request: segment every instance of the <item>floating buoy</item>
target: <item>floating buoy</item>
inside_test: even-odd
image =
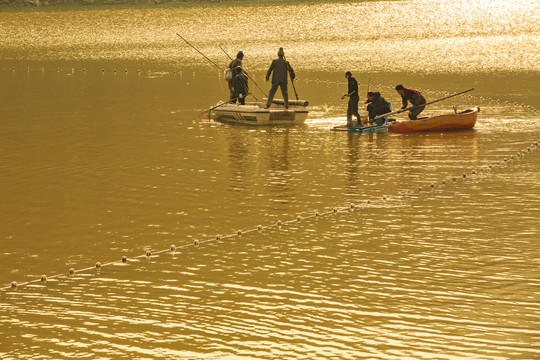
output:
[[[317,210],[315,213],[316,218],[317,217],[321,216],[320,215],[320,214]]]
[[[369,200],[367,200],[367,204],[370,204],[372,202]]]
[[[338,210],[336,206],[335,208],[334,206],[333,211],[334,214],[338,212]]]
[[[177,250],[176,249],[176,247],[174,244],[170,246],[170,250],[173,251]]]
[[[492,164],[490,164],[488,165],[489,169],[492,169]]]
[[[386,200],[387,198],[387,196],[385,195],[383,195],[383,200]]]
[[[431,185],[432,190],[434,188],[435,186],[435,185],[433,182]]]
[[[198,240],[194,240],[194,244],[196,247],[199,243],[199,241]]]
[[[280,220],[278,220],[277,223],[278,226],[282,226],[283,222]]]
[[[127,257],[125,256],[123,256],[121,260],[124,264],[125,263],[127,262]]]
[[[216,235],[216,240],[221,240],[222,236],[220,235]]]
[[[471,172],[473,175],[477,173],[476,172],[475,170],[471,170],[473,171]]]
[[[420,193],[422,191],[422,187],[419,187],[418,190]]]
[[[68,273],[70,274],[68,275],[73,275],[75,272],[74,268],[70,268]]]
[[[18,282],[14,281],[11,283],[11,286],[12,288],[16,288],[18,284],[16,283]]]
[[[47,280],[47,276],[44,274],[42,275],[40,280],[42,281],[40,282],[46,282]]]
[[[464,178],[468,177],[467,176],[466,172],[465,174],[464,172],[462,176],[464,177],[462,178]]]
[[[302,219],[302,218],[299,214],[296,219],[299,223]]]
[[[95,266],[98,270],[101,266],[101,263],[99,262],[97,262]]]
[[[509,160],[506,158],[504,158],[504,162],[507,162]]]
[[[455,181],[458,179],[455,177],[453,177],[452,180]]]
[[[355,204],[353,203],[350,204],[350,209],[353,210],[354,210],[355,206]]]
[[[242,234],[242,230],[238,230],[237,233],[240,237]]]
[[[262,225],[258,225],[257,228],[258,231],[260,231],[264,228],[263,227]]]
[[[402,195],[401,192],[398,192],[398,196],[401,196]]]
[[[149,250],[146,251],[146,256],[149,257],[151,256],[151,251]]]
[[[446,180],[442,180],[442,184],[446,184]]]

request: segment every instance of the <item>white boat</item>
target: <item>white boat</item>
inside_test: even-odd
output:
[[[285,108],[283,100],[275,99],[269,108],[265,108],[266,104],[265,98],[262,102],[248,102],[244,105],[233,103],[225,103],[217,104],[211,111],[212,117],[216,120],[220,121],[256,125],[280,125],[303,124],[307,118],[309,111],[307,107],[309,102],[302,100],[290,100],[288,109]]]

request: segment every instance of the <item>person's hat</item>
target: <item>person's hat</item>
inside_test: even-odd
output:
[[[282,47],[280,47],[278,52],[278,56],[282,56],[286,55],[284,53],[284,51]]]
[[[400,84],[396,86],[395,89],[395,90],[399,90],[397,91],[401,90],[405,90],[405,87],[404,89],[403,85]]]
[[[348,70],[345,74],[345,76],[352,76],[352,73],[349,71]]]
[[[244,57],[244,53],[241,51],[240,50],[237,54],[237,58],[243,58]]]
[[[373,97],[375,93],[373,92],[367,92],[367,95]]]

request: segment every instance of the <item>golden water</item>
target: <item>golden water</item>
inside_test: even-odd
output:
[[[0,180],[0,248],[0,286],[9,288],[12,281],[30,284],[0,291],[0,356],[9,359],[111,358],[256,359],[538,359],[540,318],[538,229],[540,214],[540,161],[537,149],[486,172],[477,170],[516,154],[540,139],[539,113],[521,104],[540,108],[540,4],[532,1],[427,1],[305,2],[209,2],[153,6],[53,7],[45,9],[0,8]],[[269,128],[226,125],[199,118],[199,113],[229,95],[217,70],[175,34],[181,34],[221,67],[229,62],[218,45],[233,55],[242,49],[246,68],[265,92],[269,87],[262,76],[281,45],[298,75],[297,92],[312,105],[305,126]],[[346,90],[343,73],[350,69],[361,84],[361,91],[378,90],[397,108],[400,99],[392,87],[399,83],[422,90],[428,101],[473,87],[472,95],[438,103],[425,110],[426,115],[480,106],[479,120],[473,131],[400,135],[389,133],[363,134],[334,133],[329,129],[345,122],[345,103],[337,100]],[[188,247],[191,243],[256,228],[261,223],[263,230]],[[96,262],[119,262],[67,276],[68,269],[92,268]],[[327,215],[335,207],[346,207],[355,202],[356,210]],[[180,248],[174,253],[154,254],[174,244]],[[259,98],[264,95],[251,83],[251,91]],[[50,278],[45,284],[37,281],[44,273]],[[276,221],[293,221],[278,229]],[[118,261],[124,255],[131,259],[125,265]],[[132,259],[152,250],[153,256]]]

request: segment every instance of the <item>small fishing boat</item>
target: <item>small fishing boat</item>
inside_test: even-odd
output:
[[[403,133],[422,131],[443,131],[469,129],[473,128],[476,123],[478,113],[480,109],[477,106],[476,108],[454,113],[446,114],[414,120],[402,121],[389,124],[388,131],[392,132]]]
[[[248,102],[244,105],[233,103],[225,103],[217,104],[211,111],[215,120],[221,121],[254,125],[280,125],[303,124],[307,118],[309,111],[307,107],[309,102],[302,100],[290,100],[287,110],[284,105],[284,101],[278,99],[274,100],[269,108],[266,108],[266,102],[264,98],[262,102]]]

